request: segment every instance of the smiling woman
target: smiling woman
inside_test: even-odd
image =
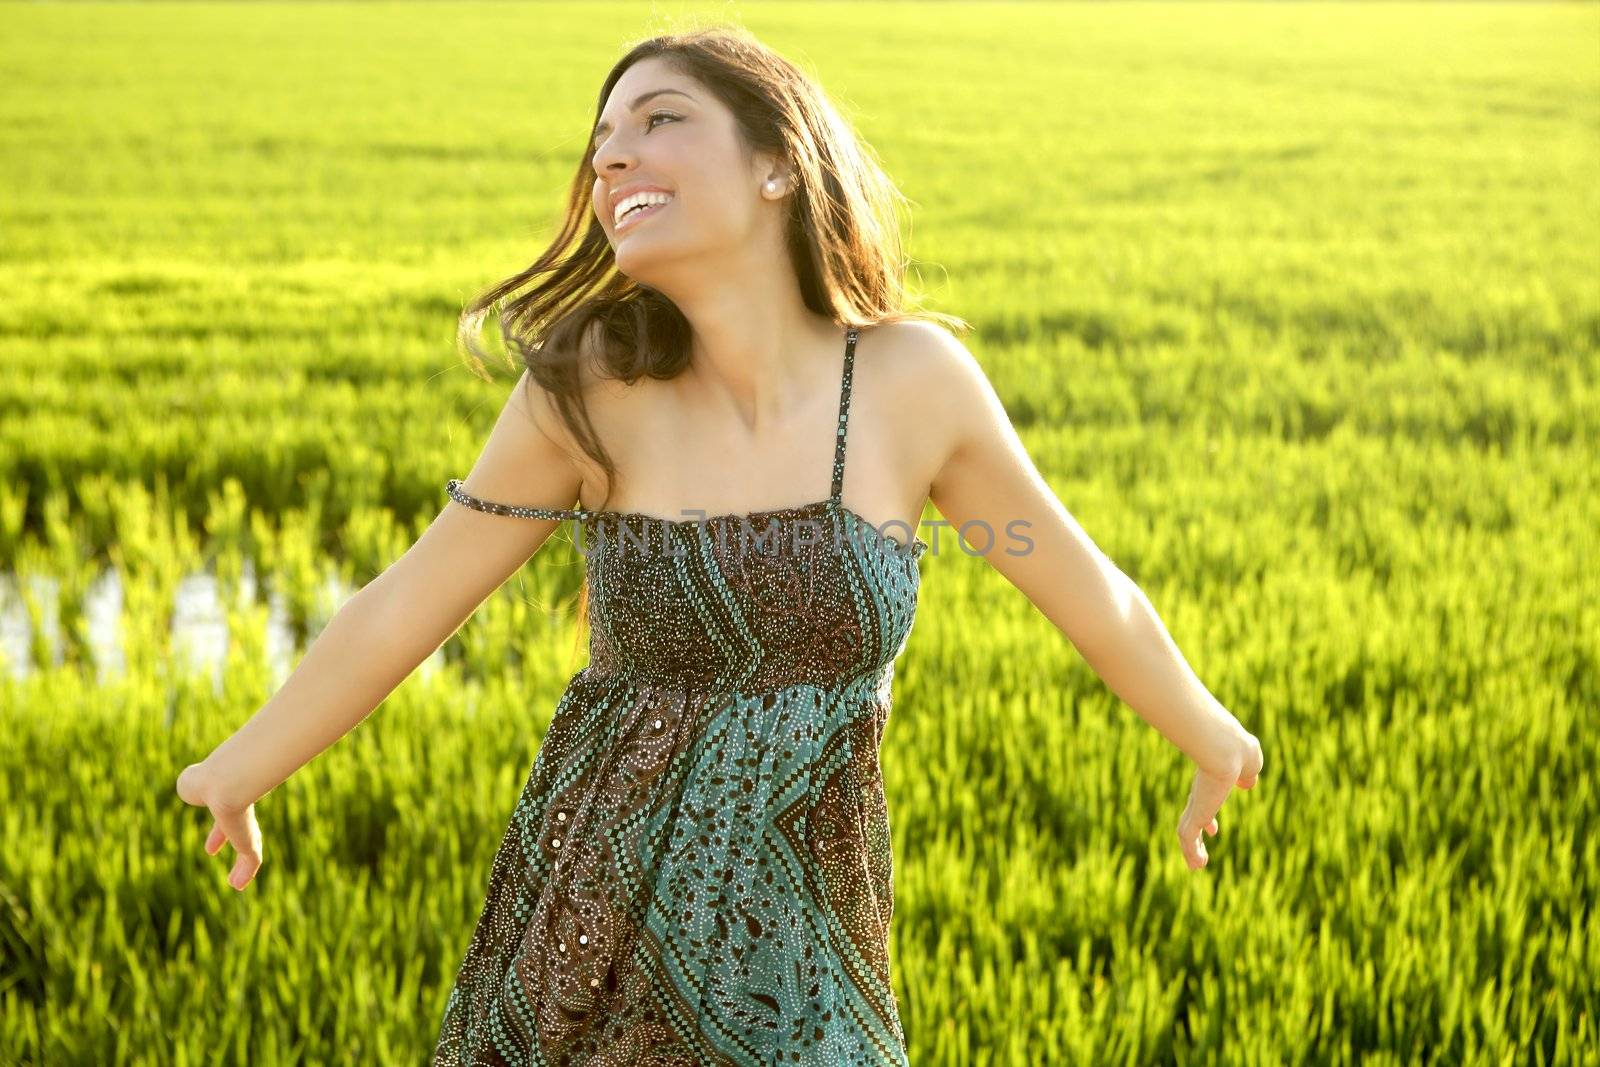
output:
[[[526,447],[490,443],[469,476],[446,487],[484,540],[516,520],[581,520],[599,539],[588,557],[582,605],[591,630],[590,661],[564,692],[496,856],[481,912],[451,988],[433,1059],[438,1066],[489,1063],[906,1064],[906,1043],[888,969],[893,859],[878,750],[889,712],[893,670],[915,616],[924,540],[895,541],[843,502],[846,436],[860,327],[920,318],[965,326],[958,320],[905,307],[894,188],[813,81],[740,30],[714,29],[644,41],[605,78],[593,137],[557,240],[533,266],[482,295],[462,314],[462,343],[475,358],[483,316],[498,308],[504,338],[526,365],[527,413],[546,413],[528,439],[559,442],[575,458],[535,467]],[[777,507],[739,508],[694,522],[605,507],[619,471],[590,422],[589,386],[599,379],[690,381],[699,339],[729,325],[705,292],[718,284],[773,302],[774,319],[795,337],[796,394],[792,454],[833,443],[829,496]],[[667,393],[598,412],[619,433],[628,485],[677,486],[689,464],[626,427],[715,420],[686,384],[667,418]],[[598,507],[563,508],[501,502],[586,494],[592,472],[607,485]],[[882,484],[882,460],[868,453],[860,485]],[[820,465],[795,463],[792,478],[811,485]],[[838,399],[836,412],[814,397],[824,388]]]

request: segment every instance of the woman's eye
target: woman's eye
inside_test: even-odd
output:
[[[681,117],[669,112],[662,111],[653,112],[648,116],[646,124],[647,132],[655,128],[655,120],[659,118],[677,121],[681,119]],[[591,153],[597,153],[601,143],[598,137],[595,142],[591,147]]]

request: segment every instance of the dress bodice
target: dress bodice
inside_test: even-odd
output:
[[[678,686],[731,687],[747,692],[803,683],[826,687],[858,677],[883,674],[903,648],[913,623],[920,578],[921,542],[902,550],[853,512],[825,501],[774,512],[668,525],[613,520],[600,522],[588,558],[592,668],[620,672],[652,683]]]

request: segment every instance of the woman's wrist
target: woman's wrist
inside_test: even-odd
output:
[[[1250,735],[1234,716],[1218,706],[1220,712],[1227,719],[1219,724],[1215,735],[1207,746],[1205,759],[1195,761],[1199,771],[1219,779],[1236,779],[1244,766],[1249,749]]]
[[[185,769],[185,775],[192,775],[191,780],[193,787],[206,805],[215,810],[228,810],[243,811],[253,803],[256,798],[245,798],[230,789],[230,778],[225,769],[216,762],[216,753],[214,752],[200,762]]]

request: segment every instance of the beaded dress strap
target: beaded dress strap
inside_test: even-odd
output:
[[[835,504],[840,503],[845,460],[847,427],[853,372],[853,360],[858,330],[852,327],[847,332],[847,342],[841,388],[838,423],[836,433],[836,449],[834,458],[830,499]]]
[[[492,514],[525,518],[534,518],[551,520],[582,519],[590,513],[583,509],[564,509],[511,505],[490,501],[470,495],[460,488],[462,481],[458,479],[448,479],[445,490],[451,499],[470,508]]]

